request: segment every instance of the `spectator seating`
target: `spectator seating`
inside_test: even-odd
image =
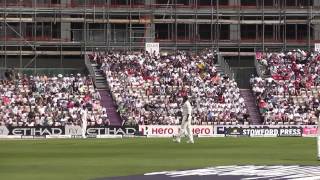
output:
[[[100,94],[96,91],[90,78],[78,74],[75,76],[65,76],[61,75],[49,77],[44,75],[40,76],[29,76],[16,74],[8,80],[0,80],[0,106],[0,125],[13,126],[63,126],[67,124],[81,124],[81,109],[88,109],[88,125],[108,125],[109,121],[106,113],[106,109],[100,105]]]
[[[270,77],[266,78],[256,77],[251,80],[252,89],[257,98],[257,103],[264,118],[264,124],[287,124],[312,125],[316,124],[317,118],[315,112],[319,109],[320,77],[320,55],[315,53],[307,52],[300,50],[294,50],[294,51],[275,53],[268,53],[261,58],[260,60],[267,70],[266,74],[270,74]]]
[[[91,60],[97,62],[106,76],[107,81],[114,100],[118,106],[118,110],[125,123],[129,125],[143,124],[164,125],[178,124],[181,119],[181,104],[183,96],[189,96],[193,105],[193,120],[194,124],[249,124],[248,115],[243,98],[240,97],[239,89],[236,82],[224,75],[217,73],[214,63],[216,62],[214,55],[211,51],[206,51],[197,56],[191,55],[185,52],[179,52],[174,55],[152,55],[145,53],[114,52],[106,53],[93,53],[90,57]]]

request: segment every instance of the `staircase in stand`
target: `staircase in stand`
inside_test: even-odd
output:
[[[95,75],[95,82],[96,80],[95,84],[97,89],[100,90],[107,90],[107,83],[105,78],[101,70],[99,69],[97,64],[91,64],[92,67],[94,71]]]
[[[222,68],[220,64],[215,64],[216,70],[218,74],[219,72],[220,76],[222,76],[226,73],[224,73],[224,69]]]
[[[122,120],[118,112],[117,113],[117,108],[113,100],[110,91],[109,93],[107,82],[102,71],[99,69],[97,64],[91,64],[92,67],[95,74],[95,84],[97,89],[100,94],[101,98],[101,102],[102,106],[106,108],[106,111],[110,121],[110,125],[113,126],[122,126]]]
[[[249,116],[250,114],[251,124],[255,125],[259,125],[262,124],[263,121],[261,116],[259,112],[258,106],[256,105],[255,98],[251,91],[252,90],[246,89],[241,89],[240,92],[241,97],[245,98],[244,99],[244,101],[248,110]]]
[[[110,121],[110,125],[113,126],[121,126],[122,124],[122,120],[118,112],[117,111],[117,107],[116,107],[109,91],[105,90],[101,90],[99,91],[101,98],[101,103],[106,109],[106,111]]]

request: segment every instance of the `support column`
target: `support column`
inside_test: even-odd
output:
[[[148,14],[150,15],[147,15],[151,22],[150,23],[145,25],[145,38],[146,36],[145,41],[148,42],[154,42],[155,38],[155,25],[153,21],[154,17],[154,15],[152,14]],[[145,4],[147,7],[154,8],[151,5],[155,4],[157,2],[154,0],[145,0]]]
[[[111,25],[109,21],[109,12],[110,2],[111,4],[110,0],[106,0],[106,5],[107,9],[105,10],[106,12],[106,20],[107,18],[106,31],[107,35],[106,36],[106,44],[108,50],[112,41],[113,42],[111,30]]]
[[[313,26],[314,40],[320,40],[320,24],[314,24]]]
[[[232,40],[236,41],[241,39],[241,33],[240,24],[230,24],[230,40]],[[241,4],[240,0],[229,0],[229,5],[232,6],[240,6]],[[240,17],[232,17],[229,19],[233,20],[238,21],[238,18]]]
[[[319,6],[320,4],[320,0],[314,0],[313,5],[314,6]]]
[[[61,23],[61,39],[64,40],[68,40],[68,41],[72,40],[71,37],[71,23]]]
[[[68,40],[72,40],[71,37],[71,23],[61,23],[61,38],[62,40],[66,39]],[[71,0],[61,0],[61,4],[63,8],[64,7],[68,4],[70,4]],[[61,18],[67,17],[71,17],[68,15],[66,15],[62,16],[61,14]]]
[[[240,0],[229,0],[229,5],[232,6],[240,5]]]
[[[314,40],[320,40],[320,24],[313,24],[312,28],[313,26]],[[320,6],[320,0],[314,0],[313,4],[314,2],[313,6]],[[319,17],[318,15],[318,17],[314,17],[313,19],[315,19]],[[315,16],[315,14],[312,15]]]
[[[155,38],[155,24],[153,23],[149,23],[151,24],[146,24],[145,27],[146,28],[145,32],[146,42],[154,42]]]
[[[241,37],[241,31],[240,24],[230,24],[230,40],[239,40],[241,39],[240,35]],[[237,20],[237,18],[233,19],[236,20]]]

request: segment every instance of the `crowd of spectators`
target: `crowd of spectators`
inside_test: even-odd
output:
[[[90,77],[79,75],[81,74],[67,76],[59,75],[49,77],[45,75],[39,75],[33,76],[21,75],[12,71],[7,71],[5,75],[6,79],[0,81],[0,125],[13,126],[63,126],[67,124],[81,125],[81,118],[85,111],[87,111],[87,117],[88,125],[94,126],[97,125],[108,125],[109,123],[108,117],[106,113],[106,109],[101,106],[99,93],[94,88],[93,83]]]
[[[117,52],[95,53],[90,56],[90,59],[97,62],[102,71],[105,73],[108,84],[114,100],[118,107],[118,111],[126,124],[163,125],[167,125],[178,124],[181,119],[181,104],[183,96],[189,96],[193,107],[193,124],[249,124],[249,116],[245,106],[244,99],[240,97],[239,89],[236,82],[227,76],[218,73],[215,64],[217,60],[214,52],[207,50],[197,55],[187,53],[181,51],[171,55],[158,55],[141,52]]]
[[[317,118],[315,113],[319,107],[320,75],[320,54],[313,53],[300,50],[277,53],[268,53],[257,59],[267,70],[265,75],[271,75],[266,78],[256,77],[251,80],[253,91],[257,98],[257,103],[264,118],[264,124],[287,124],[312,125],[316,123]]]

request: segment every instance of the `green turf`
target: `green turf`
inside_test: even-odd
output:
[[[130,175],[156,171],[196,168],[206,167],[220,165],[281,165],[320,165],[316,158],[316,142],[314,138],[210,138],[196,139],[196,144],[175,144],[169,139],[154,139],[139,138],[135,139],[87,139],[83,140],[79,139],[59,140],[28,140],[24,141],[18,140],[0,140],[0,179],[9,180],[24,179],[22,180],[65,179],[92,179],[100,177]]]

